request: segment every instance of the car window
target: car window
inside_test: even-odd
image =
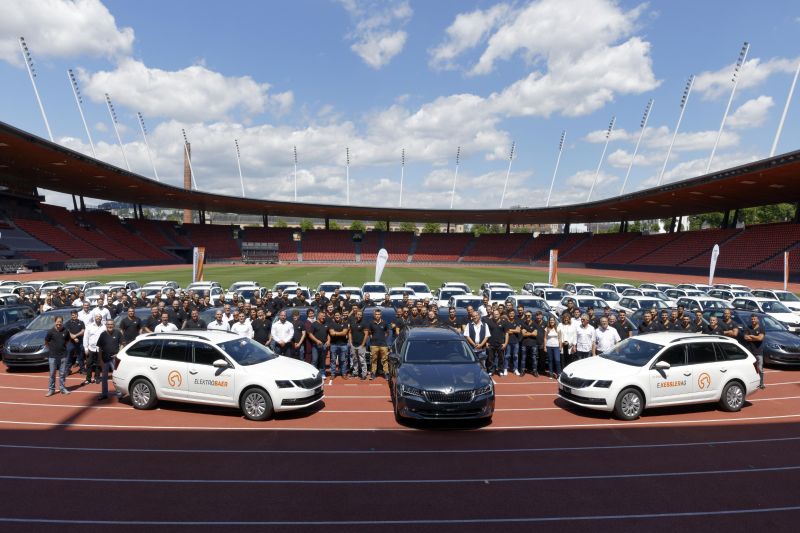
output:
[[[126,351],[126,355],[134,357],[151,357],[154,347],[159,346],[162,341],[156,340],[142,340],[129,347]]]
[[[715,343],[717,348],[721,355],[723,359],[727,361],[738,360],[742,360],[747,358],[747,355],[741,347],[736,344],[730,343]]]
[[[701,343],[693,343],[688,346],[688,360],[690,365],[695,365],[716,362],[716,355],[714,349],[713,343],[707,342],[703,342]]]
[[[617,344],[610,351],[600,355],[600,357],[624,364],[642,367],[660,350],[660,345],[639,339],[635,337],[630,337]]]
[[[685,366],[686,362],[686,358],[684,346],[674,346],[667,349],[658,359],[658,361],[665,361],[669,363],[671,367],[676,367]]]
[[[245,338],[239,338],[229,341],[223,342],[218,345],[222,350],[239,364],[243,366],[248,366],[265,362],[276,358],[278,356],[265,346],[251,339]]]
[[[166,360],[180,362],[187,362],[188,358],[188,349],[190,344],[189,341],[181,340],[164,340],[161,349],[161,359]]]
[[[224,357],[212,346],[208,344],[200,342],[193,342],[194,354],[194,363],[197,364],[212,366],[215,360],[224,359]]]

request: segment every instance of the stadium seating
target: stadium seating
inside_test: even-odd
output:
[[[303,261],[322,261],[351,262],[355,260],[355,246],[352,239],[353,231],[349,230],[307,230],[302,233],[302,239],[301,243],[303,254]]]
[[[567,262],[576,263],[594,263],[599,261],[603,257],[621,248],[633,240],[641,236],[641,233],[608,233],[604,234],[595,234],[588,238],[583,240],[573,248],[559,255],[559,259]]]
[[[474,245],[463,256],[463,262],[502,262],[506,261],[520,249],[528,240],[532,238],[530,234],[511,233],[513,234],[484,234],[475,238]]]
[[[717,269],[749,269],[767,260],[800,242],[800,225],[791,223],[778,223],[749,226],[732,240],[721,250],[717,265]],[[685,266],[708,266],[708,261],[698,257],[696,260],[690,261]],[[778,270],[782,270],[782,258]]]
[[[161,261],[172,261],[176,259],[175,257],[156,245],[152,244],[138,235],[133,233],[122,225],[118,217],[104,211],[91,211],[83,214],[82,218],[93,225],[107,237],[117,243],[125,243],[125,248],[134,248],[140,254],[147,259]]]
[[[294,233],[301,231],[297,228],[275,228],[253,227],[246,227],[240,234],[244,242],[278,243],[279,247],[279,261],[292,262],[298,260],[297,251],[297,244],[293,238]]]
[[[656,249],[651,253],[632,262],[634,264],[656,266],[674,266],[681,265],[697,256],[701,266],[708,266],[712,249],[715,244],[720,244],[721,248],[725,247],[725,242],[737,234],[739,230],[732,228],[730,229],[710,229],[706,230],[676,233],[677,237],[666,244]]]
[[[465,249],[473,238],[473,235],[468,233],[424,233],[418,236],[416,247],[412,260],[414,262],[455,262],[461,257]]]
[[[365,232],[364,231],[361,246],[361,262],[374,262],[376,259],[378,250],[383,246],[384,238],[383,240],[384,232],[374,230]]]
[[[597,263],[612,265],[621,265],[630,263],[650,254],[671,242],[680,236],[676,233],[670,234],[666,234],[645,235],[632,240],[626,245],[602,257]]]
[[[209,259],[236,259],[241,260],[241,251],[239,245],[233,235],[233,228],[228,225],[198,224],[189,223],[183,225],[183,229],[186,233],[186,237],[193,246],[202,246],[206,248],[206,257]]]
[[[384,232],[384,247],[387,251],[389,256],[388,260],[391,262],[407,262],[413,240],[414,240],[414,234],[410,232]]]
[[[541,234],[535,238],[530,240],[515,254],[510,258],[512,262],[528,263],[532,260],[536,260],[541,259],[547,255],[550,249],[554,247],[558,242],[564,238],[564,234]]]

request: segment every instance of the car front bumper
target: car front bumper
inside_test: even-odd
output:
[[[468,402],[431,402],[421,397],[409,397],[398,395],[396,399],[396,407],[398,415],[403,418],[423,420],[458,420],[490,418],[493,414],[495,402],[494,394],[488,394],[474,399]]]
[[[559,397],[575,405],[601,411],[611,411],[613,408],[613,402],[609,399],[614,397],[609,389],[603,388],[588,387],[584,388],[575,388],[567,386],[559,382],[559,387],[558,391]]]
[[[289,389],[280,389],[280,401],[274,402],[274,410],[277,412],[301,409],[317,403],[324,399],[324,391],[322,385],[312,389],[308,389],[297,387]]]
[[[7,367],[36,367],[48,365],[48,351],[42,351],[34,353],[21,353],[11,352],[6,348],[3,352],[3,361]]]

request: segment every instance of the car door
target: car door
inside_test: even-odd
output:
[[[680,403],[687,400],[692,392],[692,370],[686,363],[686,351],[684,345],[669,346],[655,361],[650,370],[650,405]],[[663,370],[655,368],[655,362],[664,361],[670,363],[670,368]]]
[[[213,366],[214,361],[222,359],[230,362],[227,357],[213,346],[207,343],[198,341],[191,341],[191,347],[193,354],[188,365],[188,395],[191,400],[206,403],[216,403],[230,405],[235,405],[234,397],[235,385],[235,370],[232,364],[226,368],[220,368]]]
[[[719,389],[727,369],[722,361],[718,361],[713,342],[695,342],[687,346],[688,356],[688,366],[691,370],[692,376],[692,390],[691,399],[699,401],[713,398],[719,395]]]
[[[163,339],[159,348],[148,363],[148,367],[156,383],[158,397],[166,399],[186,400],[188,395],[188,364],[191,353],[190,341],[181,339]]]

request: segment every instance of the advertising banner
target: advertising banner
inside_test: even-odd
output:
[[[548,283],[554,286],[558,286],[558,276],[557,272],[558,268],[558,249],[551,249],[549,258]]]
[[[708,284],[713,286],[713,281],[717,260],[720,252],[719,245],[715,244],[712,250],[710,265],[709,281]]]
[[[375,271],[375,282],[379,282],[383,272],[385,266],[388,260],[388,253],[386,249],[383,248],[379,250],[377,255]]]
[[[192,278],[193,282],[203,281],[203,272],[205,257],[205,247],[194,247],[193,253]]]

